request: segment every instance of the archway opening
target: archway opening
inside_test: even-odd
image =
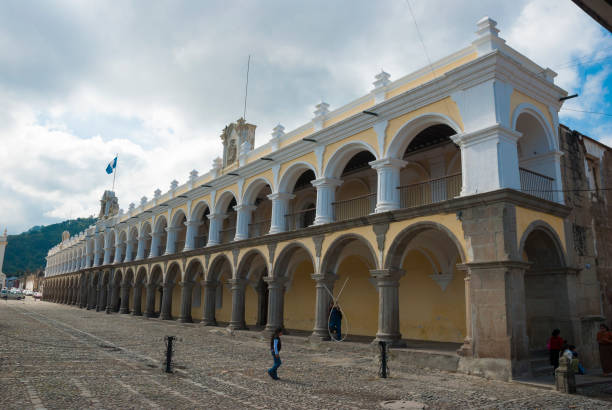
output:
[[[368,164],[376,159],[372,153],[366,150],[363,150],[353,155],[346,163],[339,177],[343,182],[337,189],[336,196],[336,200],[333,205],[335,220],[339,221],[364,216],[373,213],[376,205],[377,172]]]
[[[427,227],[422,229],[408,231],[397,238],[391,246],[388,256],[390,267],[403,269],[404,273],[399,282],[399,308],[400,332],[403,338],[408,339],[442,342],[462,343],[466,336],[465,272],[456,268],[462,259],[456,242],[444,230]]]
[[[228,324],[231,320],[232,300],[232,296],[230,286],[228,282],[232,277],[232,268],[229,259],[224,256],[219,256],[211,264],[208,275],[209,275],[209,279],[216,283],[215,293],[214,294],[215,301],[214,305],[215,309],[215,318],[218,323]]]
[[[563,269],[564,265],[561,249],[550,233],[543,229],[534,229],[527,237],[524,242],[522,258],[531,264],[530,268],[525,272],[525,294],[527,329],[527,335],[529,339],[529,349],[534,350],[541,350],[550,336],[553,329],[557,328],[561,329],[563,338],[570,341],[574,340],[568,292],[567,272]]]
[[[237,272],[237,277],[243,282],[244,290],[244,305],[245,309],[244,316],[245,324],[250,327],[257,328],[264,326],[267,322],[267,285],[263,279],[268,275],[267,264],[262,254],[257,251],[251,251],[243,256],[240,262]]]
[[[162,216],[159,216],[155,225],[155,230],[153,234],[152,247],[150,257],[156,257],[164,254],[166,250],[167,242],[167,232],[168,224],[166,218]]]
[[[142,226],[141,233],[139,240],[144,241],[143,246],[143,258],[147,258],[151,254],[152,236],[152,232],[151,227],[149,223],[146,223]]]
[[[114,275],[112,283],[112,290],[111,294],[112,299],[111,310],[114,312],[118,312],[121,305],[121,299],[120,288],[123,280],[123,276],[121,271],[117,271]]]
[[[343,317],[342,332],[348,332],[349,337],[362,336],[375,337],[378,327],[378,306],[379,298],[377,289],[373,283],[370,271],[376,268],[376,257],[371,247],[366,240],[360,237],[350,235],[335,241],[325,254],[322,266],[322,272],[332,274],[335,279],[333,289],[329,289],[337,297],[342,287],[347,283],[339,298],[339,303],[344,313]]]
[[[198,227],[196,235],[194,239],[194,248],[202,248],[207,245],[210,225],[210,221],[208,217],[210,214],[210,210],[207,204],[200,203],[197,208],[192,219],[200,223]]]
[[[218,205],[222,206],[220,211],[224,212],[225,218],[223,219],[220,231],[220,243],[228,243],[233,241],[236,233],[237,213],[234,208],[237,204],[235,197],[231,193],[231,198],[228,203],[226,199]],[[224,201],[227,205],[223,206]]]
[[[271,224],[272,202],[268,197],[272,192],[270,187],[267,183],[260,187],[256,194],[250,203],[255,206],[255,208],[252,214],[251,221],[249,225],[249,237],[252,238],[262,236],[268,234]]]
[[[297,246],[290,246],[283,251],[276,264],[282,267],[283,276],[286,278],[284,300],[284,324],[286,328],[295,330],[306,331],[312,331],[315,324],[316,300],[316,292],[315,283],[311,276],[314,272],[313,262],[310,254],[304,247],[296,245]],[[281,274],[281,269],[277,273]]]
[[[188,296],[190,305],[189,306],[190,317],[192,321],[202,321],[203,315],[204,287],[201,285],[204,280],[204,273],[202,265],[198,260],[193,260],[187,267],[185,274],[185,282],[192,283],[191,295]],[[185,318],[187,322],[189,318]]]
[[[400,172],[400,199],[401,207],[405,208],[425,205],[453,198],[460,195],[462,185],[461,170],[461,156],[459,147],[449,138],[456,134],[455,130],[445,124],[436,124],[423,129],[410,140],[403,153],[402,158],[409,163]]]
[[[166,275],[165,285],[164,292],[169,292],[169,298],[168,302],[170,315],[166,319],[171,319],[176,318],[180,316],[181,302],[181,287],[177,285],[181,279],[181,274],[179,266],[177,264],[173,264],[169,269]]]
[[[312,184],[316,177],[314,171],[306,169],[296,178],[294,183],[290,192],[295,196],[290,201],[288,211],[286,217],[286,223],[288,230],[295,230],[311,226],[314,222],[316,215],[316,190]]]
[[[187,228],[186,224],[187,219],[184,213],[180,210],[173,219],[172,232],[174,241],[173,250],[174,253],[182,252],[185,246],[186,238],[186,234]]]
[[[519,173],[522,192],[552,201],[554,200],[553,190],[555,187],[555,177],[558,158],[556,154],[549,144],[546,130],[536,117],[527,112],[523,112],[518,117],[516,123],[516,130],[522,134],[518,141],[517,146],[519,165]]]

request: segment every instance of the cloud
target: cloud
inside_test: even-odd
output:
[[[208,172],[213,158],[221,154],[220,132],[225,125],[242,115],[247,55],[252,55],[247,119],[258,125],[257,144],[265,143],[277,122],[290,130],[310,120],[314,106],[322,99],[335,108],[369,91],[375,74],[383,67],[395,79],[429,64],[406,2],[393,0],[369,1],[256,2],[124,1],[121,8],[107,1],[47,1],[34,6],[11,0],[0,3],[0,142],[0,225],[7,224],[12,233],[40,224],[96,213],[102,191],[109,188],[112,180],[104,171],[107,162],[119,153],[117,191],[122,209],[145,195],[150,198],[157,187],[166,192],[172,179],[185,182],[191,169]],[[569,64],[577,58],[588,61],[605,56],[611,40],[598,25],[570,2],[527,1],[503,2],[493,0],[458,3],[440,0],[410,2],[429,58],[433,61],[468,45],[474,39],[475,24],[484,14],[496,19],[509,44],[541,64],[559,70],[559,83],[570,91],[581,89],[580,107],[594,107],[606,100],[610,72],[603,70],[582,71],[584,67]],[[578,127],[590,121],[574,114],[571,125]],[[611,134],[605,124],[595,123],[591,130]],[[575,27],[581,27],[580,37],[575,35]]]

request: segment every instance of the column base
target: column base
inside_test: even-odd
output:
[[[183,323],[193,323],[192,317],[179,317],[178,320],[178,322]]]
[[[229,329],[234,330],[248,330],[248,328],[244,322],[242,323],[234,323],[230,322],[230,323],[228,326]]]
[[[173,316],[172,318],[171,314],[166,314],[162,313],[160,316],[160,319],[163,320],[173,320]]]
[[[474,352],[473,351],[473,345],[471,339],[465,339],[463,345],[456,351],[458,355],[465,357],[472,357]]]
[[[372,343],[376,344],[381,341],[386,342],[389,347],[399,348],[408,346],[405,342],[401,340],[401,334],[397,333],[398,334],[383,334],[385,335],[377,334]]]
[[[217,326],[217,324],[216,320],[209,320],[205,319],[201,322],[203,326]]]
[[[149,318],[155,318],[155,313],[151,312],[144,312],[144,317]]]
[[[325,341],[330,341],[331,339],[329,332],[325,329],[315,329],[311,335],[309,336],[309,340],[316,341],[316,342]]]
[[[130,313],[134,316],[143,316],[142,312],[138,311],[133,311]]]
[[[129,308],[120,308],[119,313],[122,314],[128,314],[130,313]]]

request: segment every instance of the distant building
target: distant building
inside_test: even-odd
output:
[[[334,110],[322,101],[305,124],[287,133],[279,124],[268,142],[254,149],[255,126],[241,119],[222,130],[223,157],[214,161],[210,171],[200,176],[194,169],[184,184],[173,181],[167,191],[156,190],[152,199],[145,197],[122,213],[113,192],[104,192],[97,223],[75,236],[66,235],[47,255],[44,299],[93,309],[213,325],[223,323],[234,329],[265,326],[266,334],[279,327],[311,332],[312,339],[329,340],[328,319],[329,293],[343,290],[340,303],[352,334],[403,346],[407,339],[456,344],[458,370],[500,379],[531,375],[539,370],[539,355],[554,327],[579,348],[587,369],[599,366],[594,333],[605,317],[612,318],[612,230],[610,224],[612,149],[559,124],[558,114],[567,92],[555,84],[555,73],[512,49],[499,35],[496,22],[486,17],[477,23],[477,37],[466,47],[394,82],[386,72],[377,74],[370,92]]]
[[[44,278],[44,271],[41,269],[36,272],[24,275],[23,281],[24,285],[24,289],[33,291],[37,292],[42,290],[42,286]]]

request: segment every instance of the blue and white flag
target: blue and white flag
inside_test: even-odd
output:
[[[117,156],[107,165],[106,170],[107,174],[112,174],[114,169],[116,168],[117,162]]]

